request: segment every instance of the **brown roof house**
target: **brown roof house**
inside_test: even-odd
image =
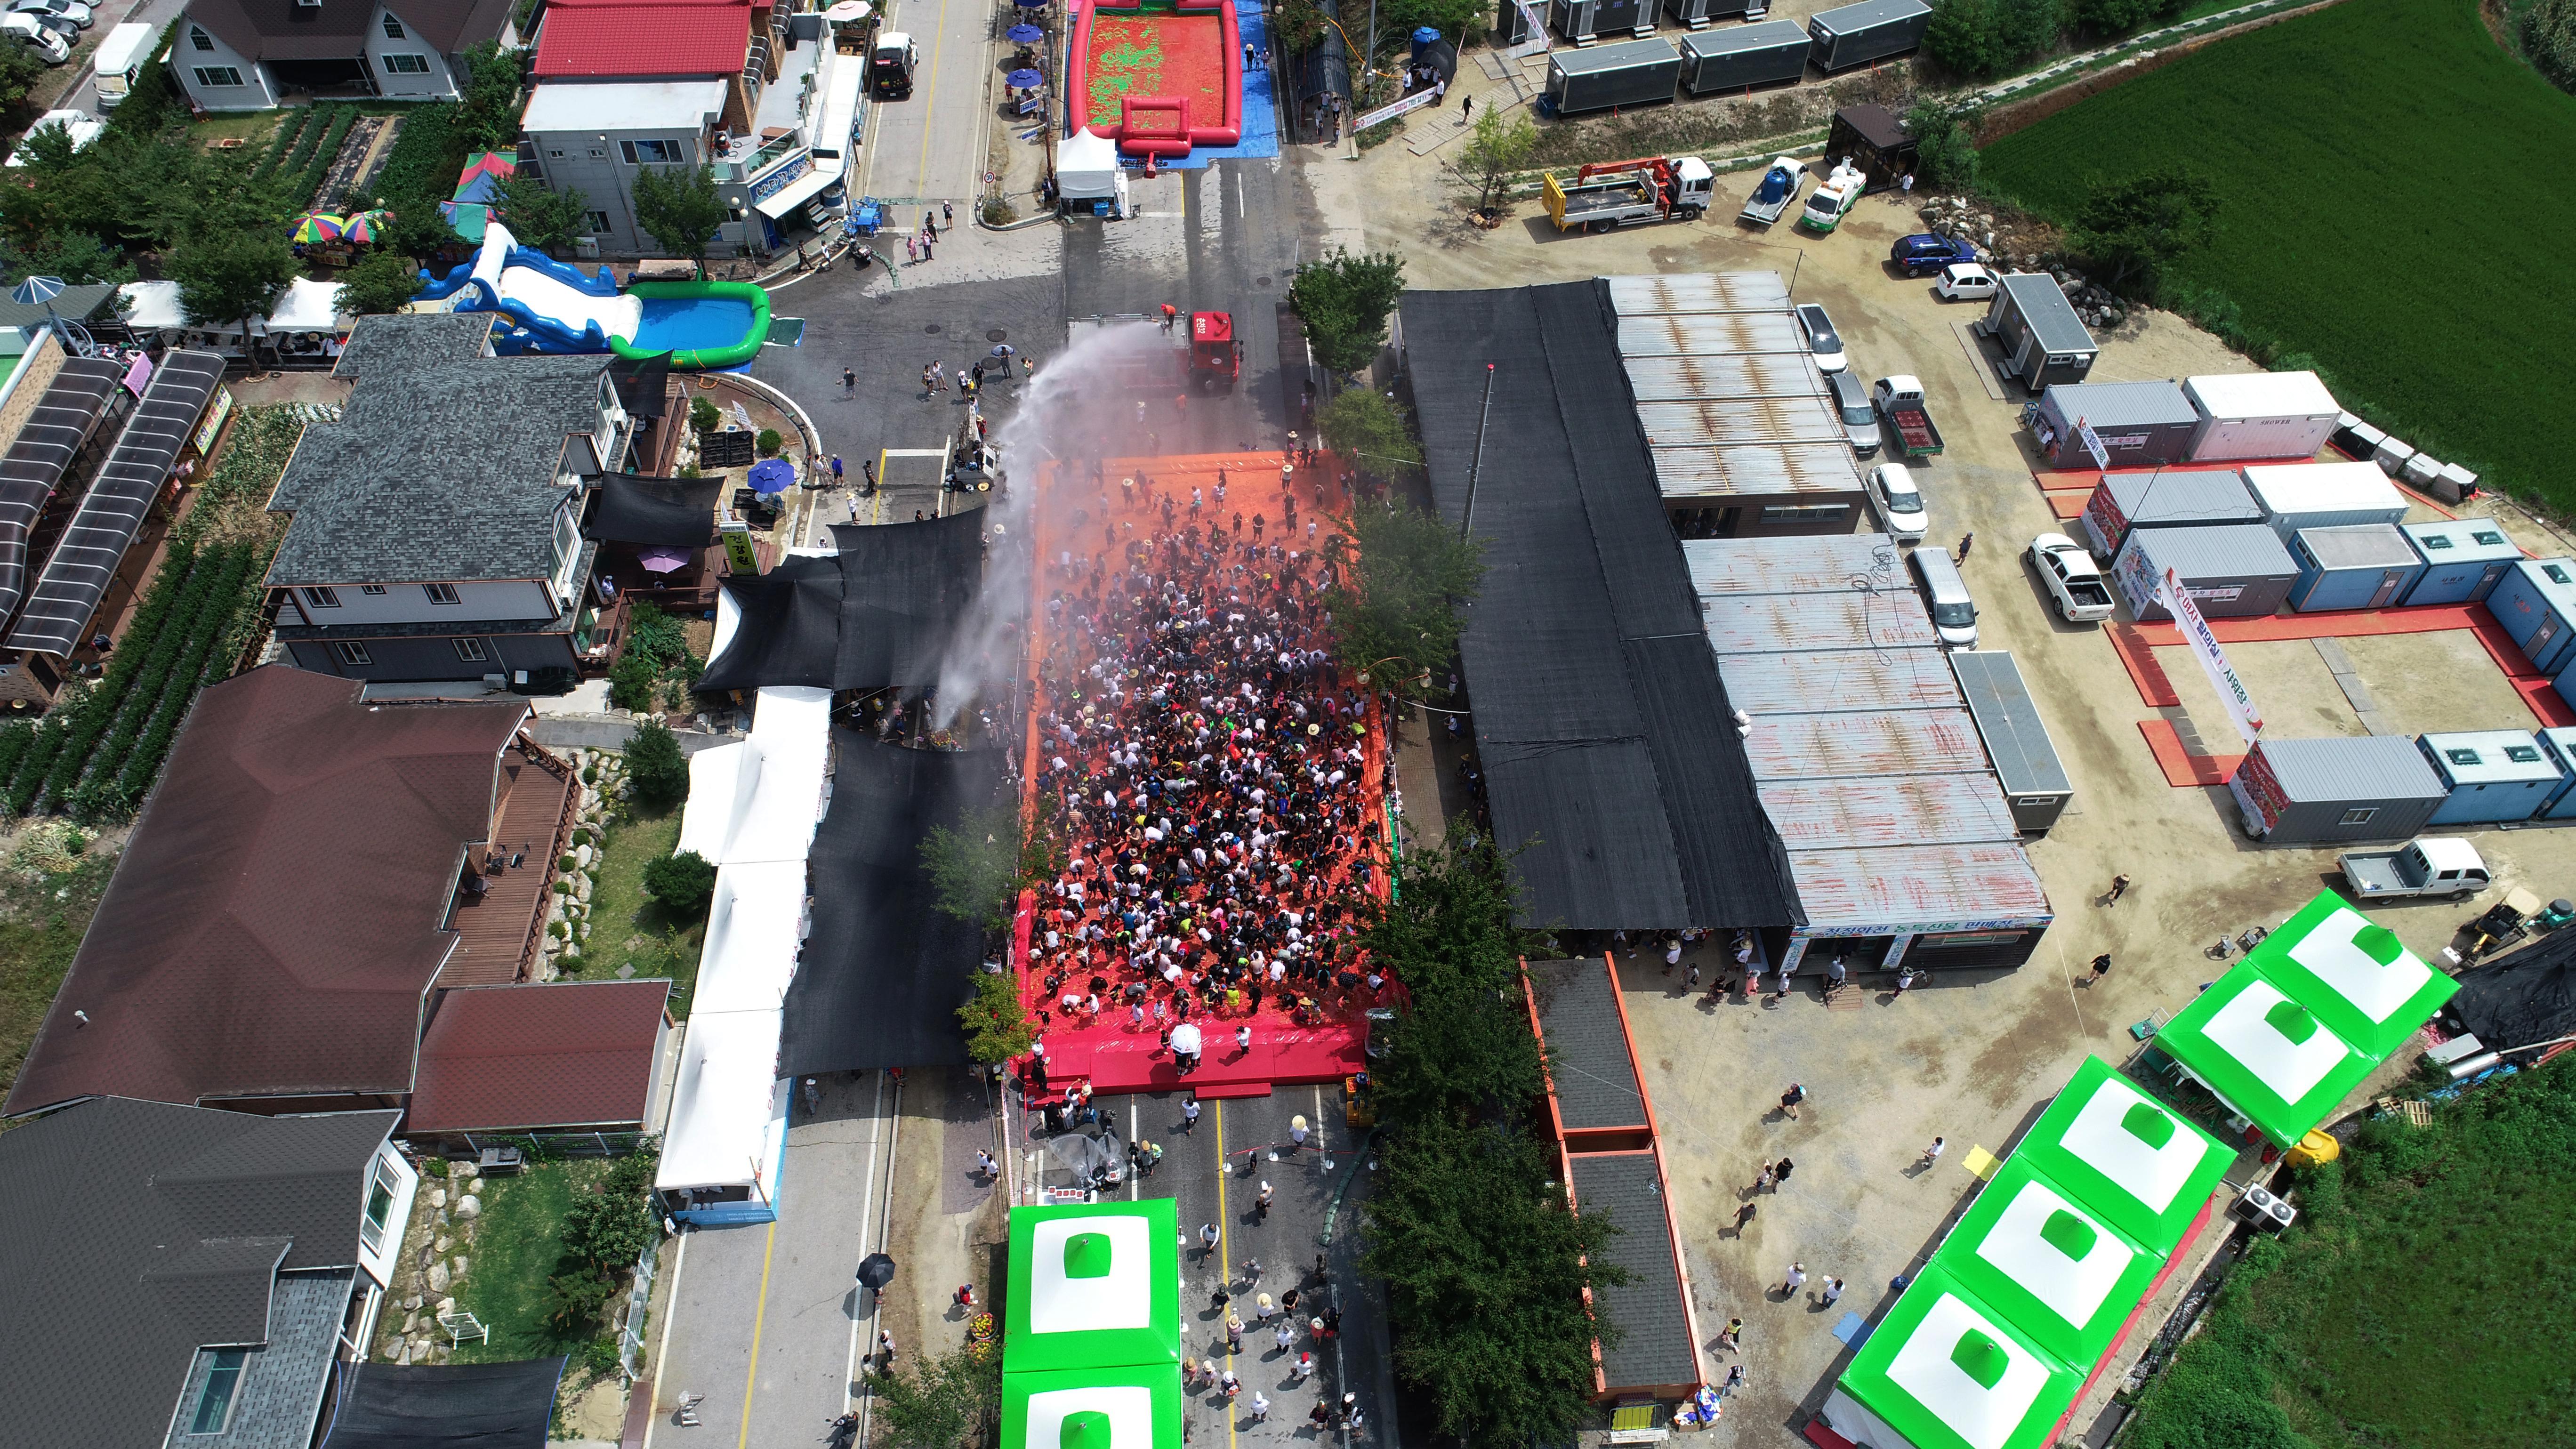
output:
[[[169,62],[191,99],[208,111],[271,109],[301,96],[378,97],[407,100],[458,99],[467,81],[463,53],[489,40],[514,49],[519,43],[509,0],[188,0]]]
[[[623,1133],[635,1131],[665,1115],[658,1098],[662,1072],[636,1070],[638,1060],[660,1065],[671,1048],[667,979],[639,979],[440,991],[421,1043],[416,1084],[404,1133],[417,1146],[477,1152],[480,1137],[573,1132]]]
[[[442,988],[511,985],[530,976],[577,797],[567,767],[525,736],[526,703],[367,704],[358,682],[270,665],[209,688],[198,699],[4,1109],[16,1116],[103,1094],[270,1113],[406,1106],[421,1080],[422,1036]],[[589,1069],[650,1079],[655,1031],[629,1030],[626,1056]],[[530,1106],[526,1125],[594,1121],[589,1086],[563,1117]],[[621,983],[658,1018],[664,982]],[[531,1013],[547,1013],[550,995],[526,997]]]

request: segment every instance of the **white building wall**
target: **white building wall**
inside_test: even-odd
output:
[[[366,52],[370,69],[383,96],[389,99],[422,100],[458,98],[462,91],[448,57],[437,52],[398,12],[380,4],[366,30]],[[403,39],[393,39],[386,34],[385,19],[391,14],[404,31]],[[426,65],[426,71],[398,71],[392,61],[399,56],[405,64],[417,62]]]
[[[272,78],[261,64],[237,53],[212,31],[183,18],[170,59],[186,91],[197,104],[210,111],[237,111],[272,108],[280,102]],[[238,86],[209,85],[199,71],[227,67],[239,74],[242,84]]]

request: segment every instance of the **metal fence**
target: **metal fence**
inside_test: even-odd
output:
[[[493,1148],[518,1148],[531,1162],[567,1158],[606,1158],[633,1154],[650,1136],[637,1132],[589,1132],[553,1134],[459,1134],[470,1154],[476,1155]]]
[[[630,1384],[640,1376],[643,1347],[648,1321],[652,1285],[657,1272],[660,1239],[656,1238],[644,1248],[634,1269],[633,1284],[628,1296],[619,1337],[619,1366]]]

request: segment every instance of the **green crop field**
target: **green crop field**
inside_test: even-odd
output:
[[[2063,220],[2083,198],[2090,174],[2116,178],[2166,164],[2188,164],[2223,190],[2220,239],[2180,268],[2179,283],[2218,290],[2239,306],[2247,329],[2317,359],[2343,403],[2439,458],[2478,469],[2487,484],[2576,513],[2576,471],[2554,456],[2576,378],[2576,286],[2565,249],[2576,235],[2576,188],[2566,180],[2576,149],[2576,98],[2560,93],[2493,43],[2472,0],[2349,0],[2326,11],[2223,42],[1997,141],[1983,156],[1987,184],[2036,211]]]

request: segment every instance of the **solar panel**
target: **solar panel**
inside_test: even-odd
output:
[[[225,359],[214,353],[175,351],[166,356],[44,568],[6,642],[6,647],[59,656],[71,654],[222,377]]]
[[[102,359],[67,357],[0,463],[0,620],[12,614],[24,593],[28,532],[76,454],[102,419],[125,367]]]

